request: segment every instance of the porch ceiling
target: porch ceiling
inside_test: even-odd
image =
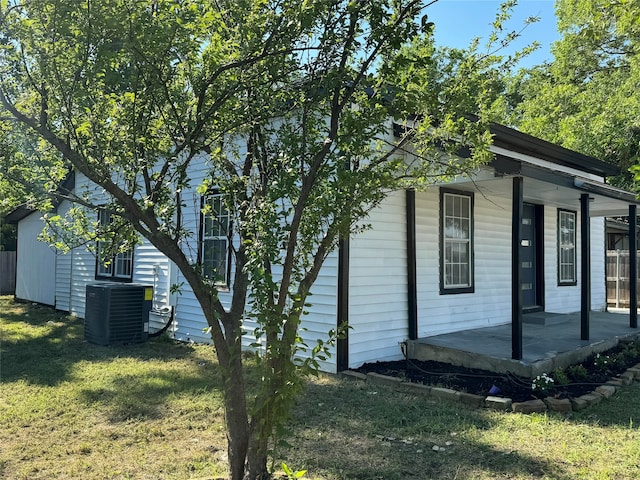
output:
[[[591,200],[590,205],[590,213],[592,217],[607,216],[624,216],[628,215],[630,204],[640,204],[633,194],[616,188],[601,182],[596,182],[572,175],[559,172],[534,170],[521,173],[524,179],[523,197],[525,202],[575,210],[580,210],[580,196],[585,193],[589,194]],[[499,176],[491,175],[485,170],[472,180],[458,180],[455,187],[479,192],[488,199],[494,197],[511,199],[512,193],[511,175]]]
[[[604,193],[597,193],[572,186],[570,187],[555,185],[541,180],[525,177],[524,182],[524,195],[525,201],[547,205],[554,205],[561,208],[575,209],[579,209],[580,205],[580,196],[585,193],[589,193],[590,203],[590,215],[594,217],[605,216],[624,216],[628,215],[630,203],[638,203],[631,198],[614,198],[617,189],[610,188],[607,184],[602,184]],[[606,192],[610,192],[609,196]]]

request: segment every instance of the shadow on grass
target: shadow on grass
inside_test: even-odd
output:
[[[77,318],[65,315],[48,308],[36,305],[17,303],[11,306],[14,313],[2,312],[0,318],[2,322],[2,341],[0,348],[2,359],[2,374],[0,382],[10,382],[21,379],[34,384],[53,386],[66,379],[69,368],[76,362],[87,357],[87,349],[82,340],[82,320]]]
[[[507,450],[500,450],[481,441],[482,435],[477,432],[493,429],[494,421],[482,411],[432,402],[418,397],[397,392],[376,391],[369,387],[344,388],[340,385],[311,385],[296,409],[295,420],[290,421],[290,436],[286,439],[295,447],[287,447],[280,452],[288,464],[296,468],[305,468],[319,475],[328,475],[332,478],[399,480],[473,478],[550,478],[568,480],[572,477],[564,472],[562,467],[549,461],[516,451],[516,446]],[[443,448],[434,451],[434,445]]]
[[[165,336],[140,344],[102,346],[90,344],[84,340],[84,323],[82,319],[64,314],[47,307],[33,304],[8,302],[4,298],[1,305],[13,311],[0,312],[2,339],[0,346],[2,365],[0,384],[23,380],[29,383],[45,386],[54,386],[73,379],[74,367],[81,362],[109,362],[116,359],[130,358],[142,361],[166,361],[192,358],[195,365],[192,373],[186,375],[168,371],[154,371],[145,376],[125,375],[114,377],[113,385],[107,390],[127,392],[133,400],[154,395],[164,395],[184,389],[194,389],[217,382],[217,368],[202,368],[211,365],[211,361],[200,361],[192,346],[185,344],[178,344]],[[87,391],[86,401],[94,401],[101,393]],[[105,398],[114,396],[106,390],[102,393]]]
[[[35,385],[55,387],[65,382],[76,382],[76,393],[86,405],[104,404],[112,421],[116,422],[136,418],[156,418],[162,415],[164,400],[170,395],[179,395],[191,392],[208,392],[216,396],[220,384],[217,367],[212,357],[202,359],[191,345],[176,342],[166,337],[160,337],[141,344],[98,346],[85,342],[83,320],[39,305],[8,302],[3,299],[1,305],[11,307],[0,313],[2,340],[0,347],[1,363],[0,384],[22,380]]]
[[[171,397],[197,398],[193,403],[199,402],[201,408],[200,415],[208,414],[213,410],[221,410],[221,395],[216,373],[209,367],[192,374],[177,373],[172,371],[155,371],[144,374],[129,374],[119,375],[110,380],[106,385],[94,388],[81,388],[80,397],[81,401],[92,407],[96,406],[106,413],[109,421],[113,423],[125,422],[131,420],[155,419],[177,413],[167,411],[167,399]],[[191,407],[186,412],[178,412],[184,414],[193,411]]]

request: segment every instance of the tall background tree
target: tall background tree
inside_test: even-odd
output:
[[[18,159],[21,166],[45,165],[53,174],[45,189],[79,204],[72,217],[51,216],[49,222],[73,229],[73,235],[127,249],[141,235],[173,261],[191,287],[207,321],[219,363],[225,403],[230,478],[266,478],[268,450],[274,431],[282,424],[305,375],[316,371],[318,358],[330,350],[326,343],[308,347],[300,343],[300,326],[310,290],[327,255],[336,247],[339,237],[357,231],[370,210],[380,204],[387,192],[469,172],[488,159],[487,111],[497,96],[504,67],[499,58],[476,49],[436,53],[426,12],[429,3],[416,0],[342,1],[220,0],[216,2],[148,0],[3,0],[0,4],[0,104],[17,132],[37,139],[34,150]],[[216,282],[189,258],[185,246],[198,240],[180,224],[183,192],[219,193],[233,225],[233,269],[231,305],[223,306]],[[241,341],[244,320],[253,319],[259,327],[253,331],[264,352],[254,360],[259,386],[248,389]],[[88,178],[106,192],[106,198],[56,189],[69,168]],[[96,209],[106,209],[116,221],[104,226],[96,221]],[[391,118],[406,126],[402,138],[391,135]],[[452,154],[463,145],[471,148],[472,156],[464,161]],[[203,181],[193,184],[191,172],[204,167],[208,170]],[[496,16],[498,28],[513,2],[508,2]]]
[[[8,175],[0,175],[0,250],[6,250],[11,251],[15,250],[16,237],[15,230],[11,225],[5,224],[4,217],[8,212],[22,201],[21,189],[19,186],[19,191],[15,192],[16,185],[8,179]],[[9,159],[13,158],[15,154],[12,144],[9,137],[9,126],[3,122],[0,125],[0,167],[8,172],[8,167]]]
[[[15,226],[4,222],[5,215],[20,205],[25,205],[36,199],[40,199],[40,207],[49,208],[60,179],[64,177],[68,171],[56,158],[51,156],[52,148],[40,148],[36,138],[32,135],[21,133],[13,122],[5,121],[0,121],[0,249],[9,250],[16,250],[17,233]]]
[[[617,181],[620,186],[631,187],[632,174],[627,170],[640,162],[640,95],[637,90],[640,83],[640,2],[633,0],[556,0],[556,13],[561,39],[552,46],[554,61],[520,73],[511,86],[509,98],[515,108],[509,114],[508,121],[524,131],[620,166],[624,173]]]

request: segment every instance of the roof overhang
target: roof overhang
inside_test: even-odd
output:
[[[494,136],[493,141],[494,146],[506,149],[515,152],[531,156],[560,165],[603,177],[614,176],[621,174],[620,168],[595,158],[563,147],[508,127],[493,123],[490,128]]]
[[[29,207],[25,204],[24,204],[17,207],[6,215],[4,218],[5,222],[9,224],[17,224],[21,220],[25,218],[35,212],[35,210]]]
[[[618,175],[622,172],[618,166],[610,164],[591,156],[580,153],[500,124],[491,123],[489,128],[493,137],[491,146],[516,154],[532,157],[564,167],[577,170],[604,178]],[[396,138],[407,134],[411,130],[406,125],[393,121],[393,133]],[[472,154],[469,146],[461,146],[457,153],[460,157],[467,158]]]
[[[534,199],[547,200],[551,203],[562,198],[575,199],[575,193],[589,194],[591,199],[591,213],[595,216],[621,216],[628,215],[628,205],[640,205],[640,201],[635,194],[592,179],[588,179],[576,174],[559,171],[522,161],[498,155],[490,165],[498,177],[511,176],[521,176],[528,180],[525,184],[525,195],[529,195]],[[571,192],[575,192],[572,196]]]
[[[73,191],[75,187],[75,171],[71,170],[67,175],[56,191],[50,195],[53,199],[54,208],[57,208],[62,201],[61,194],[65,192],[68,193]],[[6,223],[12,224],[16,224],[21,220],[36,212],[38,210],[31,207],[26,204],[22,204],[17,207],[6,215],[5,218]]]
[[[621,200],[628,204],[640,204],[636,195],[625,190],[614,187],[605,183],[600,183],[596,182],[576,176],[573,181],[575,187],[583,191],[607,197],[613,199]]]

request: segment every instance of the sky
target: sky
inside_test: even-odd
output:
[[[435,37],[437,45],[461,48],[467,47],[474,37],[481,37],[480,47],[484,46],[488,37],[492,30],[492,24],[502,2],[498,0],[440,0],[426,9],[429,20],[435,23]],[[524,20],[529,17],[540,17],[539,21],[526,27],[521,36],[514,44],[514,49],[517,50],[536,41],[541,44],[540,48],[530,55],[519,64],[523,67],[529,67],[553,60],[550,50],[551,43],[559,39],[554,11],[554,0],[519,0],[518,5],[514,8],[512,17],[506,27],[507,31],[520,30],[524,24]]]

